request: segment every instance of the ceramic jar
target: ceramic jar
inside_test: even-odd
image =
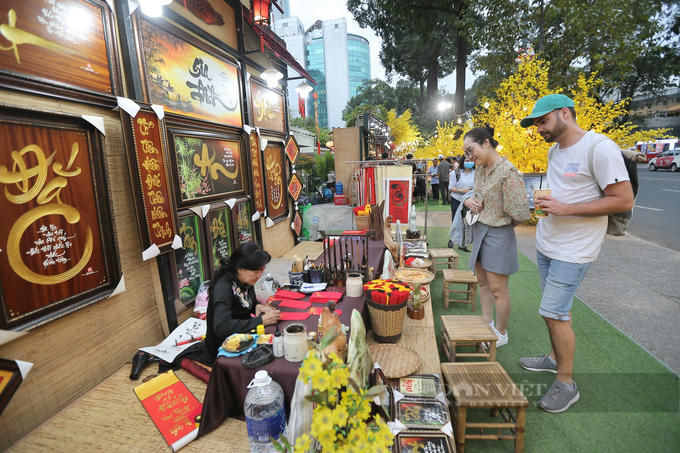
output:
[[[302,324],[298,323],[294,323],[287,326],[284,330],[284,337],[283,341],[284,349],[284,356],[287,361],[292,362],[301,362],[304,358],[308,351],[306,327]]]

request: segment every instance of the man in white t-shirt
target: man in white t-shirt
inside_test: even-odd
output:
[[[536,234],[537,262],[542,290],[542,298],[539,313],[546,320],[552,346],[552,353],[535,358],[522,358],[519,365],[531,371],[549,371],[557,374],[555,382],[537,405],[548,412],[557,413],[566,411],[580,396],[572,376],[575,345],[575,337],[571,324],[571,307],[574,296],[592,262],[597,258],[607,229],[607,215],[630,210],[634,202],[633,192],[619,147],[608,138],[596,144],[593,156],[593,175],[589,170],[588,157],[593,143],[604,136],[580,128],[577,123],[573,100],[562,94],[551,94],[538,100],[529,116],[521,121],[521,127],[537,126],[537,132],[547,142],[556,144],[549,155],[547,179],[552,196],[537,196],[534,203],[549,215],[539,220]]]

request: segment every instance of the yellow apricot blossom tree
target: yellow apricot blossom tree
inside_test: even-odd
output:
[[[440,123],[438,120],[436,132],[433,137],[426,141],[423,145],[413,156],[418,159],[432,159],[438,157],[439,153],[445,156],[457,156],[463,153],[462,149],[463,133],[471,128],[461,124],[457,124],[453,122],[449,123]]]
[[[391,109],[387,114],[386,124],[390,127],[391,133],[394,137],[395,150],[394,154],[398,157],[405,157],[408,153],[413,153],[417,150],[422,138],[417,126],[412,123],[412,114],[409,108],[401,115],[397,116],[396,109]]]

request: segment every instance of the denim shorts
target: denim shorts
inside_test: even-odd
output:
[[[539,314],[544,317],[566,322],[570,319],[569,312],[572,306],[574,296],[589,268],[592,263],[582,263],[584,264],[573,263],[552,259],[537,251],[537,263],[542,291],[542,296]]]

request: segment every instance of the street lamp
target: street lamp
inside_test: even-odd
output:
[[[442,111],[446,110],[453,107],[453,104],[450,102],[444,101],[440,101],[438,107],[439,110]]]
[[[261,73],[261,77],[265,80],[270,88],[275,88],[277,85],[279,80],[283,78],[283,74],[275,68],[271,67]]]
[[[313,89],[310,85],[303,81],[303,82],[298,85],[295,89],[296,93],[297,91],[301,97],[301,98],[306,99],[308,95]]]

